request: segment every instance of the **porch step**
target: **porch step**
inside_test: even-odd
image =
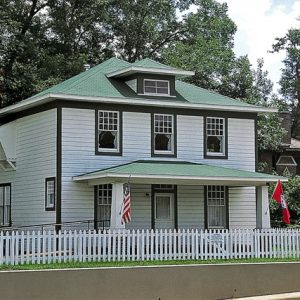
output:
[[[291,293],[287,293],[270,295],[258,296],[249,297],[237,298],[229,298],[225,300],[227,300],[231,299],[232,300],[285,300],[290,299],[299,300],[300,298],[300,292],[295,292]]]

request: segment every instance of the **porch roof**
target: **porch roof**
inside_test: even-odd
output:
[[[284,182],[288,180],[284,177],[261,173],[222,167],[204,164],[195,163],[183,161],[179,162],[175,161],[135,161],[130,163],[83,174],[73,177],[73,181],[78,182],[85,181],[90,185],[94,185],[117,182],[145,183],[154,184],[179,184],[192,185],[199,184],[208,185],[212,184],[238,186],[261,186],[271,182],[275,182],[279,179]]]

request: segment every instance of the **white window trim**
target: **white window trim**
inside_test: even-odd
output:
[[[217,156],[224,157],[226,154],[226,144],[225,146],[226,140],[226,123],[225,118],[215,117],[206,117],[206,123],[205,121],[206,126],[205,126],[206,146],[206,155],[209,156]],[[207,121],[209,118],[212,119],[216,119],[223,120],[223,135],[221,136],[220,134],[219,136],[215,135],[208,135],[207,132]],[[221,137],[223,138],[223,151],[221,152],[210,152],[208,149],[207,140],[209,136]]]
[[[105,208],[109,208],[110,212],[112,208],[112,195],[110,198],[110,203],[101,203],[102,200],[103,202],[103,198],[99,197],[99,190],[105,191],[106,189],[107,193],[110,189],[111,193],[113,188],[111,184],[102,184],[97,186],[97,196],[96,200],[97,206],[97,218],[96,222],[99,222],[100,227],[106,228],[110,228],[108,226],[104,226],[104,222],[109,222],[110,225],[111,223],[111,214],[109,220],[101,220],[99,214],[98,216],[98,211],[99,207]],[[107,197],[108,199],[108,196]]]
[[[287,155],[281,155],[278,160],[276,164],[276,165],[281,166],[297,166],[297,164],[293,156]],[[287,156],[290,160],[291,158],[292,163],[282,163],[280,162],[281,158],[287,158]]]
[[[52,178],[46,178],[45,185],[45,209],[48,210],[55,210],[56,192],[56,179],[51,177]],[[51,194],[49,193],[48,184],[51,182],[53,182],[53,194],[54,196],[53,203],[50,203],[49,198],[49,197]]]
[[[153,129],[153,152],[154,154],[165,155],[174,155],[174,147],[175,149],[174,140],[174,133],[175,135],[174,129],[175,131],[174,124],[174,115],[168,114],[154,114],[153,119],[153,125],[152,123]],[[171,143],[171,150],[155,150],[155,134],[160,134],[155,132],[155,116],[171,116],[172,118],[172,126]]]
[[[149,79],[145,78],[143,81],[143,90],[144,94],[142,95],[163,96],[169,97],[170,95],[170,81],[168,80],[151,79]],[[168,94],[160,93],[151,93],[145,92],[145,81],[162,82],[167,82],[168,84]]]
[[[120,151],[120,112],[118,111],[102,110],[98,110],[97,113],[98,120],[97,125],[97,146],[98,152],[101,152],[105,153],[109,152],[114,153],[119,153]],[[106,148],[100,148],[99,145],[99,131],[100,133],[99,126],[99,114],[100,112],[117,113],[118,117],[118,122],[117,139],[117,147],[116,149]],[[111,131],[115,132],[114,130]],[[111,130],[106,130],[109,131]]]
[[[225,186],[221,186],[224,188],[224,205],[209,205],[209,199],[208,194],[209,196],[209,190],[208,185],[206,191],[206,195],[207,217],[207,228],[210,229],[226,229],[227,221],[227,207],[228,203],[226,197],[226,188]],[[222,226],[210,226],[209,223],[209,211],[208,213],[209,207],[224,207],[225,211],[225,224]],[[215,188],[217,186],[210,186]]]

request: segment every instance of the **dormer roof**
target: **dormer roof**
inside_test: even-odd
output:
[[[124,79],[112,76],[112,74],[117,74],[121,75],[125,70],[138,71],[145,70],[149,71],[154,69],[158,72],[167,72],[176,76],[176,71],[178,77],[180,72],[188,74],[189,71],[180,70],[161,64],[150,59],[145,59],[134,63],[130,63],[116,58],[112,58],[104,62],[67,80],[16,104],[0,109],[0,117],[13,113],[37,106],[56,100],[76,101],[123,104],[145,106],[195,109],[225,111],[247,112],[256,113],[266,113],[275,112],[278,110],[249,104],[193,85],[180,80],[175,80],[175,96],[171,97],[140,95],[134,92],[126,83]]]
[[[171,75],[176,77],[177,79],[195,75],[196,74],[192,71],[188,71],[171,67],[154,61],[150,59],[143,59],[143,60],[133,63],[129,66],[120,69],[107,74],[105,75],[109,78],[122,78],[137,74],[142,74],[163,75]]]

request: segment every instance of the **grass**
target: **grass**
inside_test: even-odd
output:
[[[254,259],[243,259],[213,260],[177,260],[155,261],[137,261],[115,262],[69,262],[65,263],[43,264],[30,264],[11,266],[13,265],[4,265],[0,266],[0,271],[21,270],[31,270],[54,269],[80,268],[88,268],[111,267],[125,267],[148,266],[178,265],[184,265],[197,264],[202,265],[213,264],[236,263],[267,263],[290,262],[300,262],[300,258],[276,258]]]

